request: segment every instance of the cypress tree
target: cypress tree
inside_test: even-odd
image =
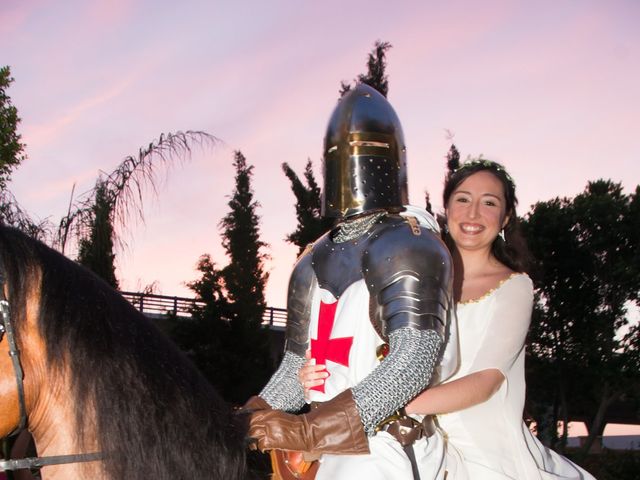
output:
[[[251,182],[254,167],[247,164],[246,158],[240,151],[236,151],[233,165],[236,169],[235,188],[228,205],[230,209],[219,225],[222,230],[222,244],[231,262],[222,271],[228,300],[232,303],[237,318],[243,322],[255,326],[260,325],[266,304],[263,292],[269,275],[264,268],[264,261],[269,257],[260,251],[268,245],[260,240],[259,217],[256,212],[259,204],[254,198]]]

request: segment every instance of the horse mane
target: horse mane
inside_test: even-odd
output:
[[[95,425],[98,447],[105,455],[104,468],[109,478],[196,479],[238,479],[246,477],[244,436],[247,430],[246,419],[232,413],[230,407],[170,340],[118,293],[96,275],[52,249],[12,228],[0,226],[0,262],[5,273],[10,304],[18,342],[25,319],[27,292],[40,291],[38,327],[46,344],[46,360],[55,370],[67,366],[72,376],[70,400],[75,402],[76,422],[81,440],[90,412],[95,412]],[[33,282],[39,278],[42,283],[34,289]]]

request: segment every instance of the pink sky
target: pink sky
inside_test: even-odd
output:
[[[65,213],[74,183],[78,194],[91,188],[99,171],[112,171],[123,158],[167,131],[205,130],[225,142],[211,151],[195,153],[191,161],[169,173],[157,199],[146,203],[146,224],[131,224],[127,250],[118,253],[118,273],[123,289],[135,290],[156,280],[159,294],[190,295],[183,283],[197,278],[194,266],[201,253],[210,252],[219,265],[225,265],[217,224],[227,211],[226,197],[233,189],[232,151],[239,148],[255,167],[254,185],[264,241],[270,244],[268,304],[284,307],[286,284],[297,250],[283,240],[295,227],[294,198],[279,165],[287,160],[299,173],[309,157],[319,169],[325,125],[337,99],[339,83],[365,71],[366,56],[377,39],[393,43],[388,55],[389,97],[403,124],[409,150],[410,198],[420,206],[427,188],[438,210],[448,129],[463,156],[481,154],[505,163],[517,181],[522,215],[537,201],[579,193],[589,180],[605,177],[622,182],[628,192],[640,182],[640,88],[640,34],[637,28],[640,6],[636,1],[459,2],[401,1],[396,8],[383,1],[319,2],[301,1],[187,2],[118,0],[100,1],[6,0],[0,3],[0,63],[11,67],[15,82],[8,91],[22,118],[21,130],[29,158],[15,174],[10,188],[24,207],[36,217],[57,220]]]
[[[170,171],[157,199],[146,202],[146,223],[130,225],[127,250],[118,252],[118,273],[123,289],[135,290],[156,281],[158,294],[192,296],[183,283],[196,278],[195,263],[201,254],[209,252],[220,266],[226,264],[217,224],[227,211],[227,196],[233,189],[232,152],[239,148],[255,167],[254,183],[264,241],[270,244],[268,304],[284,308],[286,287],[297,250],[283,240],[295,227],[294,198],[279,165],[286,160],[300,173],[308,158],[313,160],[319,177],[321,147],[327,120],[337,100],[339,84],[365,71],[366,56],[378,38],[394,45],[388,53],[389,97],[403,124],[409,150],[410,201],[421,206],[427,188],[438,210],[449,130],[463,156],[483,154],[504,163],[517,181],[522,215],[537,201],[578,194],[590,179],[607,178],[622,182],[628,193],[640,182],[640,32],[637,28],[640,6],[636,0],[584,0],[526,2],[504,1],[420,1],[391,3],[386,1],[317,2],[292,0],[230,2],[106,0],[97,1],[3,0],[0,4],[0,65],[10,65],[15,81],[9,91],[23,121],[20,127],[29,157],[15,174],[10,188],[30,214],[57,222],[66,211],[74,183],[78,194],[91,188],[100,171],[111,172],[122,160],[163,133],[181,130],[205,130],[225,142],[209,152],[196,152],[191,161]],[[638,429],[609,425],[607,434],[638,433]],[[585,434],[581,425],[574,425],[571,435]]]

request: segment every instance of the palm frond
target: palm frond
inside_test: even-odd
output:
[[[127,156],[112,173],[101,172],[94,187],[71,201],[68,213],[59,223],[57,238],[59,248],[63,252],[70,233],[77,240],[86,238],[94,218],[97,192],[101,189],[104,196],[102,200],[109,207],[114,226],[120,233],[115,240],[119,247],[123,247],[122,233],[127,227],[128,222],[133,215],[139,221],[144,222],[143,198],[148,189],[154,196],[158,194],[157,188],[158,174],[160,169],[183,163],[191,157],[193,147],[197,146],[202,148],[218,144],[220,140],[211,134],[201,131],[180,132],[161,134],[158,139],[141,148],[136,156]],[[168,169],[164,168],[163,172],[166,176]]]
[[[51,222],[47,219],[37,221],[31,218],[18,202],[12,192],[5,187],[0,190],[0,224],[11,226],[17,228],[31,237],[40,240],[45,241],[51,236],[52,226]]]

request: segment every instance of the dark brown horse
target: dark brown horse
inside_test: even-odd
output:
[[[23,372],[24,402],[27,423],[40,457],[101,452],[102,460],[47,466],[42,469],[43,478],[164,479],[246,479],[244,439],[247,427],[171,342],[114,290],[95,275],[55,251],[15,230],[0,226],[0,272],[4,280],[3,289],[10,311],[10,321]],[[10,346],[6,330],[0,342],[0,438],[16,429],[20,421],[20,406],[15,366],[9,354]]]

